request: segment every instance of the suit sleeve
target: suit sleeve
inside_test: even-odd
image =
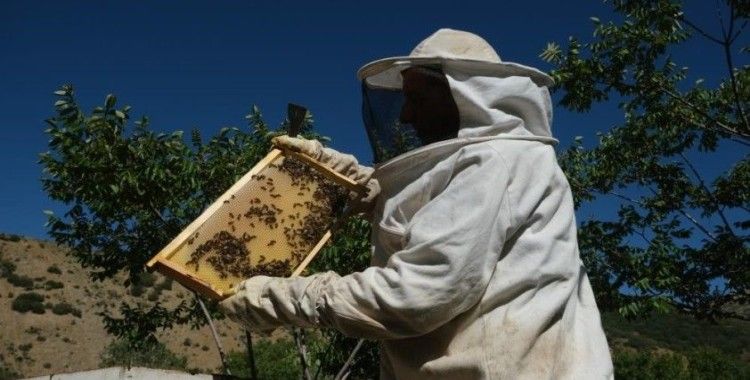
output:
[[[504,163],[497,152],[485,150],[468,154],[460,154],[431,175],[426,187],[441,190],[413,216],[405,232],[403,249],[393,254],[384,267],[371,267],[363,271],[340,277],[332,272],[317,274],[309,277],[288,279],[263,277],[250,279],[244,282],[237,293],[221,304],[231,317],[259,330],[285,325],[333,327],[348,335],[377,339],[394,339],[423,335],[439,327],[478,303],[485,291],[501,253],[510,225],[510,213],[507,195],[508,178]]]

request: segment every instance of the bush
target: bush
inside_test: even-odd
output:
[[[173,280],[170,278],[165,278],[162,282],[155,285],[154,284],[153,290],[157,292],[159,294],[164,291],[167,290],[172,290]]]
[[[21,236],[14,234],[8,234],[0,233],[0,240],[4,240],[13,242],[17,242],[21,240]]]
[[[52,307],[52,312],[57,315],[62,315],[71,314],[77,317],[81,318],[81,312],[70,304],[65,302],[60,303],[56,304]]]
[[[48,273],[57,274],[62,274],[62,272],[59,267],[55,266],[57,265],[53,265],[49,267],[48,266],[47,271]]]
[[[711,348],[697,348],[685,353],[649,351],[637,351],[630,349],[615,349],[613,357],[616,378],[641,380],[660,379],[733,379],[750,378],[750,366],[718,350]]]
[[[686,355],[689,363],[690,371],[694,378],[701,379],[746,379],[750,378],[750,364],[737,360],[730,356],[714,348],[706,347],[701,347],[689,351]]]
[[[152,291],[150,291],[147,297],[147,300],[153,302],[157,301],[159,299],[160,293],[157,289],[152,289]]]
[[[155,284],[156,280],[156,276],[152,273],[148,272],[144,272],[140,274],[139,279],[139,284],[144,287],[151,287]]]
[[[145,288],[143,286],[139,285],[132,284],[130,287],[130,294],[135,297],[139,297],[145,292]]]
[[[17,287],[20,287],[29,290],[33,289],[34,281],[30,277],[21,275],[21,276],[14,274],[16,273],[11,273],[7,278],[8,282]]]
[[[11,369],[6,367],[5,363],[0,362],[0,380],[6,380],[17,379],[21,377],[22,376]]]
[[[158,285],[158,288],[163,291],[164,290],[172,290],[173,284],[173,279],[171,278],[165,278],[162,283]]]
[[[187,358],[183,356],[179,356],[172,352],[163,343],[156,343],[137,350],[133,349],[123,340],[115,340],[107,346],[101,356],[100,367],[123,366],[129,367],[138,366],[152,368],[185,370],[187,366]]]
[[[30,311],[36,314],[45,314],[45,308],[43,303],[44,297],[38,293],[32,292],[23,293],[14,299],[12,305],[12,309],[21,313],[25,313]]]
[[[49,280],[45,282],[45,289],[47,290],[60,289],[64,287],[64,284],[60,282],[52,280]]]
[[[16,269],[16,265],[12,262],[0,259],[0,277],[8,277],[14,273]]]
[[[263,379],[288,379],[301,378],[302,374],[297,354],[296,347],[293,341],[286,339],[281,339],[274,342],[266,340],[255,341],[253,345],[256,365],[258,372],[258,378]],[[227,356],[227,365],[233,375],[242,378],[250,378],[250,371],[247,359],[247,353],[243,352],[230,352]]]

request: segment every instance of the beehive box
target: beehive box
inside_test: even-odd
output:
[[[302,154],[274,149],[252,169],[210,206],[169,244],[148,262],[147,266],[173,278],[187,287],[213,299],[219,300],[233,294],[232,288],[240,282],[255,275],[292,276],[300,274],[331,236],[331,228],[341,214],[351,194],[365,195],[365,188]]]

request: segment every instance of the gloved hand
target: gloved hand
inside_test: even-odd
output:
[[[310,140],[283,135],[272,138],[272,144],[279,148],[288,150],[304,154],[316,160],[340,174],[349,178],[359,184],[366,186],[368,190],[368,195],[351,203],[351,208],[356,213],[365,213],[371,210],[375,200],[380,191],[379,185],[375,179],[371,178],[374,169],[370,167],[359,165],[356,159],[353,155],[341,153],[333,149],[325,147],[317,140]]]
[[[323,295],[340,276],[330,271],[303,277],[284,278],[261,276],[256,276],[243,281],[237,288],[235,294],[220,302],[220,308],[230,319],[241,324],[250,330],[260,332],[269,331],[282,326],[313,327],[323,327],[327,325],[325,315],[321,315],[323,304]]]

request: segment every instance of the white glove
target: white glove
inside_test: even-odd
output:
[[[220,302],[220,308],[232,320],[239,323],[249,330],[260,332],[269,331],[282,326],[313,327],[327,327],[325,316],[320,314],[319,308],[323,302],[322,295],[329,286],[340,277],[335,272],[324,272],[305,277],[282,278],[262,276],[253,277],[242,282],[237,288],[235,294]]]
[[[304,154],[316,160],[340,174],[349,178],[358,184],[366,186],[368,190],[367,195],[363,198],[357,200],[351,204],[353,212],[369,212],[374,204],[374,201],[380,191],[379,185],[375,179],[371,178],[373,173],[374,169],[370,167],[359,165],[356,159],[353,155],[341,153],[333,149],[324,147],[318,140],[310,140],[283,135],[272,138],[272,144],[279,148],[288,150]]]

